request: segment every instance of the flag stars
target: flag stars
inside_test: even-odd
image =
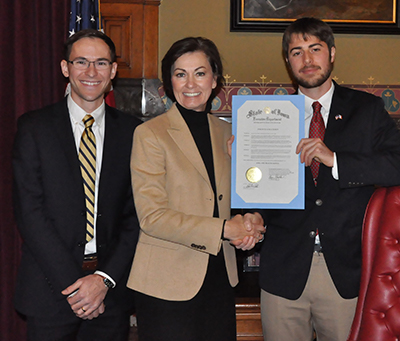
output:
[[[83,29],[91,28],[101,30],[101,24],[99,16],[99,0],[72,0],[69,27],[69,32],[70,36]]]

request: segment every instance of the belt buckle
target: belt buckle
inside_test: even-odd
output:
[[[93,254],[84,255],[84,262],[87,261],[93,261],[97,259],[97,254],[95,253]]]
[[[314,253],[320,255],[322,253],[323,253],[321,244],[319,242],[318,244],[314,244]]]
[[[95,271],[97,268],[97,254],[91,254],[89,255],[84,255],[84,257],[82,265],[82,269],[85,271]]]

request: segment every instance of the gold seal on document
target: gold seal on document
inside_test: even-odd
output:
[[[262,173],[260,169],[257,167],[250,167],[246,172],[246,178],[249,182],[254,183],[256,183],[260,181],[262,177]]]
[[[267,107],[266,108],[265,106],[264,111],[266,114],[270,114],[271,112],[271,108]]]

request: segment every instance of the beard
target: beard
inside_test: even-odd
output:
[[[292,72],[292,76],[299,86],[309,89],[318,87],[325,83],[329,78],[333,69],[333,63],[329,63],[324,73],[321,74],[313,78],[309,79],[302,78],[296,75]],[[313,67],[315,66],[310,66]]]

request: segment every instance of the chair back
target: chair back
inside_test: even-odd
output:
[[[392,341],[400,339],[400,186],[377,189],[371,198],[365,213],[362,240],[362,270],[359,296],[356,311],[348,341]]]

